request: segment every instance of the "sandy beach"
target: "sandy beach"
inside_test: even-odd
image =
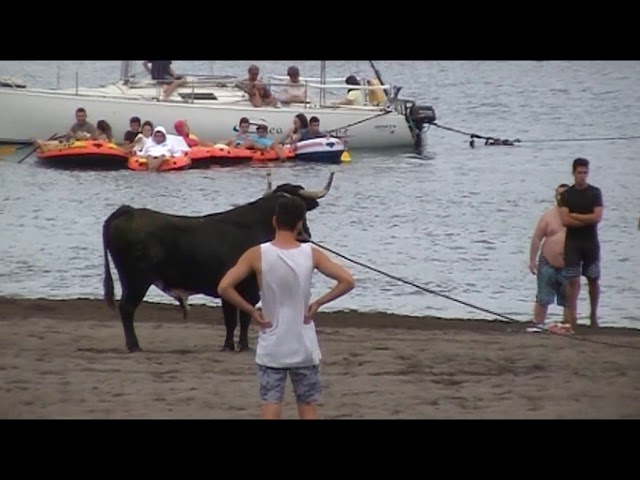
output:
[[[612,347],[546,333],[526,333],[524,325],[494,321],[462,320],[350,312],[321,313],[316,321],[323,354],[324,397],[320,409],[323,418],[340,419],[376,418],[640,418],[640,330],[604,328],[594,331],[582,326],[577,333],[579,338],[633,346],[637,349]],[[137,312],[136,328],[144,353],[127,354],[119,317],[99,300],[26,300],[0,297],[0,349],[2,353],[0,405],[0,418],[226,418],[249,419],[258,417],[259,405],[253,353],[219,352],[225,334],[220,309],[193,305],[185,323],[177,306],[145,303]],[[289,383],[284,408],[284,418],[296,418],[294,397]],[[251,340],[255,348],[256,329],[252,327]]]

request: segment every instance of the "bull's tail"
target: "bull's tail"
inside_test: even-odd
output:
[[[103,243],[104,265],[104,277],[103,281],[104,299],[108,306],[113,309],[115,308],[115,297],[113,280],[110,268],[109,255],[109,232],[112,222],[123,215],[132,211],[133,207],[127,205],[123,205],[113,212],[105,221],[103,225],[102,235]]]

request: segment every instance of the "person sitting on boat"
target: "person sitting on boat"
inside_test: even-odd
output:
[[[346,96],[343,100],[336,102],[335,106],[336,105],[342,105],[363,106],[365,102],[364,101],[364,96],[362,90],[357,88],[353,89],[349,89]],[[346,85],[360,86],[360,83],[355,75],[349,75],[345,80]]]
[[[138,135],[141,133],[141,119],[136,116],[132,116],[129,121],[129,130],[125,132],[124,137],[124,141],[125,147],[133,143]]]
[[[296,103],[307,103],[307,89],[305,84],[300,79],[300,74],[298,66],[290,66],[287,71],[287,74],[289,78],[289,83],[281,89],[278,96],[281,103],[287,104]]]
[[[320,119],[316,116],[312,116],[309,120],[308,124],[308,128],[302,130],[295,140],[291,143],[290,148],[294,151],[296,150],[298,142],[319,138],[328,137],[330,134],[320,131]]]
[[[170,97],[177,88],[187,83],[187,79],[182,75],[176,73],[171,66],[172,61],[168,60],[145,60],[142,65],[151,76],[153,80],[160,84],[167,85],[164,90],[162,99],[165,100],[169,99]]]
[[[141,154],[141,153],[145,146],[150,140],[153,133],[154,127],[153,122],[146,120],[142,125],[141,131],[135,138],[132,143],[128,145],[129,151],[135,154]]]
[[[305,114],[299,113],[294,117],[293,124],[293,128],[288,131],[284,136],[282,142],[284,144],[292,144],[299,140],[301,134],[309,128],[309,122]]]
[[[254,107],[271,106],[276,106],[278,101],[268,88],[259,78],[259,67],[256,65],[251,65],[248,69],[248,77],[237,85],[244,90],[248,95],[251,103]]]
[[[256,129],[257,136],[253,141],[253,145],[252,149],[259,150],[274,150],[277,154],[280,160],[285,161],[286,159],[282,146],[278,143],[277,143],[272,139],[268,137],[268,126],[264,124],[259,124]]]
[[[141,156],[147,159],[149,171],[157,171],[166,158],[177,156],[183,153],[176,147],[174,143],[169,141],[167,137],[166,129],[161,126],[157,126],[154,130],[150,141],[146,142],[140,156]]]
[[[246,117],[242,117],[239,122],[238,129],[238,133],[231,139],[225,142],[219,142],[231,147],[246,149],[252,148],[254,143],[249,134],[250,124],[250,120]]]
[[[92,138],[95,139],[97,134],[95,126],[87,120],[87,111],[82,107],[78,107],[75,113],[76,122],[71,127],[65,136],[66,140],[76,139],[77,140],[84,140]]]
[[[104,120],[99,120],[96,125],[96,129],[97,131],[96,135],[96,139],[109,142],[113,142],[113,136],[111,126]]]
[[[302,132],[298,140],[299,141],[303,141],[317,138],[328,137],[329,134],[320,130],[320,119],[316,116],[312,116],[309,120],[309,125],[307,129]]]

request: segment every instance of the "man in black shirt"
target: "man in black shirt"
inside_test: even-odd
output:
[[[124,140],[125,144],[129,145],[133,143],[140,132],[141,134],[141,119],[136,116],[131,117],[129,122],[130,128],[124,135]]]
[[[168,60],[147,60],[143,62],[143,66],[155,81],[160,84],[166,84],[164,91],[163,99],[168,99],[177,88],[187,83],[187,81],[185,77],[176,73],[171,66],[172,61]]]
[[[560,201],[562,223],[567,228],[565,244],[565,275],[568,280],[566,289],[567,303],[564,321],[575,328],[577,321],[577,303],[580,287],[580,276],[584,275],[588,280],[591,305],[590,322],[592,327],[598,327],[597,312],[600,290],[599,286],[600,270],[600,245],[598,235],[597,224],[602,220],[603,204],[601,189],[587,183],[587,179],[589,171],[589,160],[582,158],[576,158],[573,163],[573,174],[575,183],[562,194]]]

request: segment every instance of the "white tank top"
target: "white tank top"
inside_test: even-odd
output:
[[[272,327],[260,330],[256,351],[256,363],[267,367],[280,368],[305,367],[319,364],[321,356],[314,323],[304,324],[304,317],[310,301],[312,276],[314,268],[311,244],[304,244],[292,249],[281,249],[274,246],[270,242],[261,244],[262,281],[260,287],[263,316],[272,323]]]

